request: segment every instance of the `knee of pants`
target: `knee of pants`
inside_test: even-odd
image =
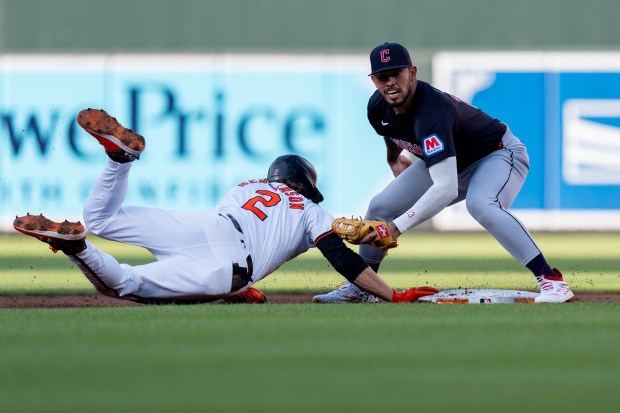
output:
[[[107,220],[102,219],[99,215],[93,213],[86,209],[84,209],[83,214],[84,225],[89,232],[94,235],[98,236],[102,235],[105,230],[105,225],[106,227]]]
[[[479,223],[484,226],[487,218],[494,209],[499,208],[499,204],[496,200],[481,198],[476,198],[472,199],[466,198],[466,206],[468,211],[473,218]]]
[[[394,218],[395,214],[392,208],[393,203],[389,203],[378,195],[373,197],[369,204],[365,217],[365,219],[376,220],[390,220]]]

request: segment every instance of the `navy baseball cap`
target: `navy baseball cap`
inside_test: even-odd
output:
[[[412,67],[412,61],[408,51],[404,46],[396,43],[385,43],[374,48],[370,53],[371,75],[384,71],[400,68],[408,67]]]

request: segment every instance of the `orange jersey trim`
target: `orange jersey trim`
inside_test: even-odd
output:
[[[329,231],[323,234],[318,237],[317,238],[314,242],[315,245],[317,245],[320,240],[329,235],[335,232],[332,230]]]

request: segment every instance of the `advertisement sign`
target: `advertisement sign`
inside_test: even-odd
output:
[[[44,213],[54,219],[81,219],[82,206],[100,172],[106,157],[98,143],[78,126],[74,118],[83,107],[102,108],[146,137],[147,148],[132,170],[127,204],[154,206],[165,209],[194,210],[212,209],[226,190],[244,179],[264,177],[271,161],[281,154],[296,153],[312,161],[319,174],[319,186],[325,197],[324,207],[337,216],[363,215],[371,198],[393,178],[386,163],[383,139],[375,134],[366,118],[366,104],[374,88],[368,77],[367,55],[345,55],[95,54],[91,55],[0,55],[0,231],[9,231],[15,214]],[[447,52],[434,55],[432,83],[507,123],[528,148],[532,169],[511,210],[532,230],[620,230],[620,112],[620,53],[486,52]],[[460,203],[439,214],[432,222],[440,230],[481,229]]]
[[[514,134],[526,144],[530,157],[531,168],[524,187],[511,208],[531,229],[604,230],[620,230],[620,114],[620,53],[492,52],[443,52],[433,57],[433,83],[438,88],[455,95],[508,124]],[[480,227],[468,216],[463,204],[448,209],[434,220],[438,228],[465,229]]]
[[[244,180],[264,177],[272,160],[282,154],[295,153],[305,157],[315,165],[319,176],[318,186],[325,196],[324,207],[335,215],[363,214],[371,197],[383,187],[391,175],[386,163],[383,140],[375,134],[366,119],[366,103],[374,89],[367,75],[367,56],[279,55],[12,55],[0,58],[0,230],[10,230],[13,217],[27,213],[43,213],[53,219],[81,219],[83,203],[107,159],[102,147],[75,123],[76,114],[83,108],[102,108],[146,138],[146,150],[132,168],[127,204],[182,210],[211,210],[226,190]]]

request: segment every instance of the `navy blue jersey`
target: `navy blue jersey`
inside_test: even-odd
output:
[[[458,172],[462,170],[497,149],[507,128],[505,124],[474,107],[453,96],[441,91],[422,81],[418,81],[411,107],[406,114],[396,115],[377,90],[368,101],[368,120],[379,135],[388,137],[398,146],[407,150],[423,160],[428,168],[447,157],[456,156]]]

